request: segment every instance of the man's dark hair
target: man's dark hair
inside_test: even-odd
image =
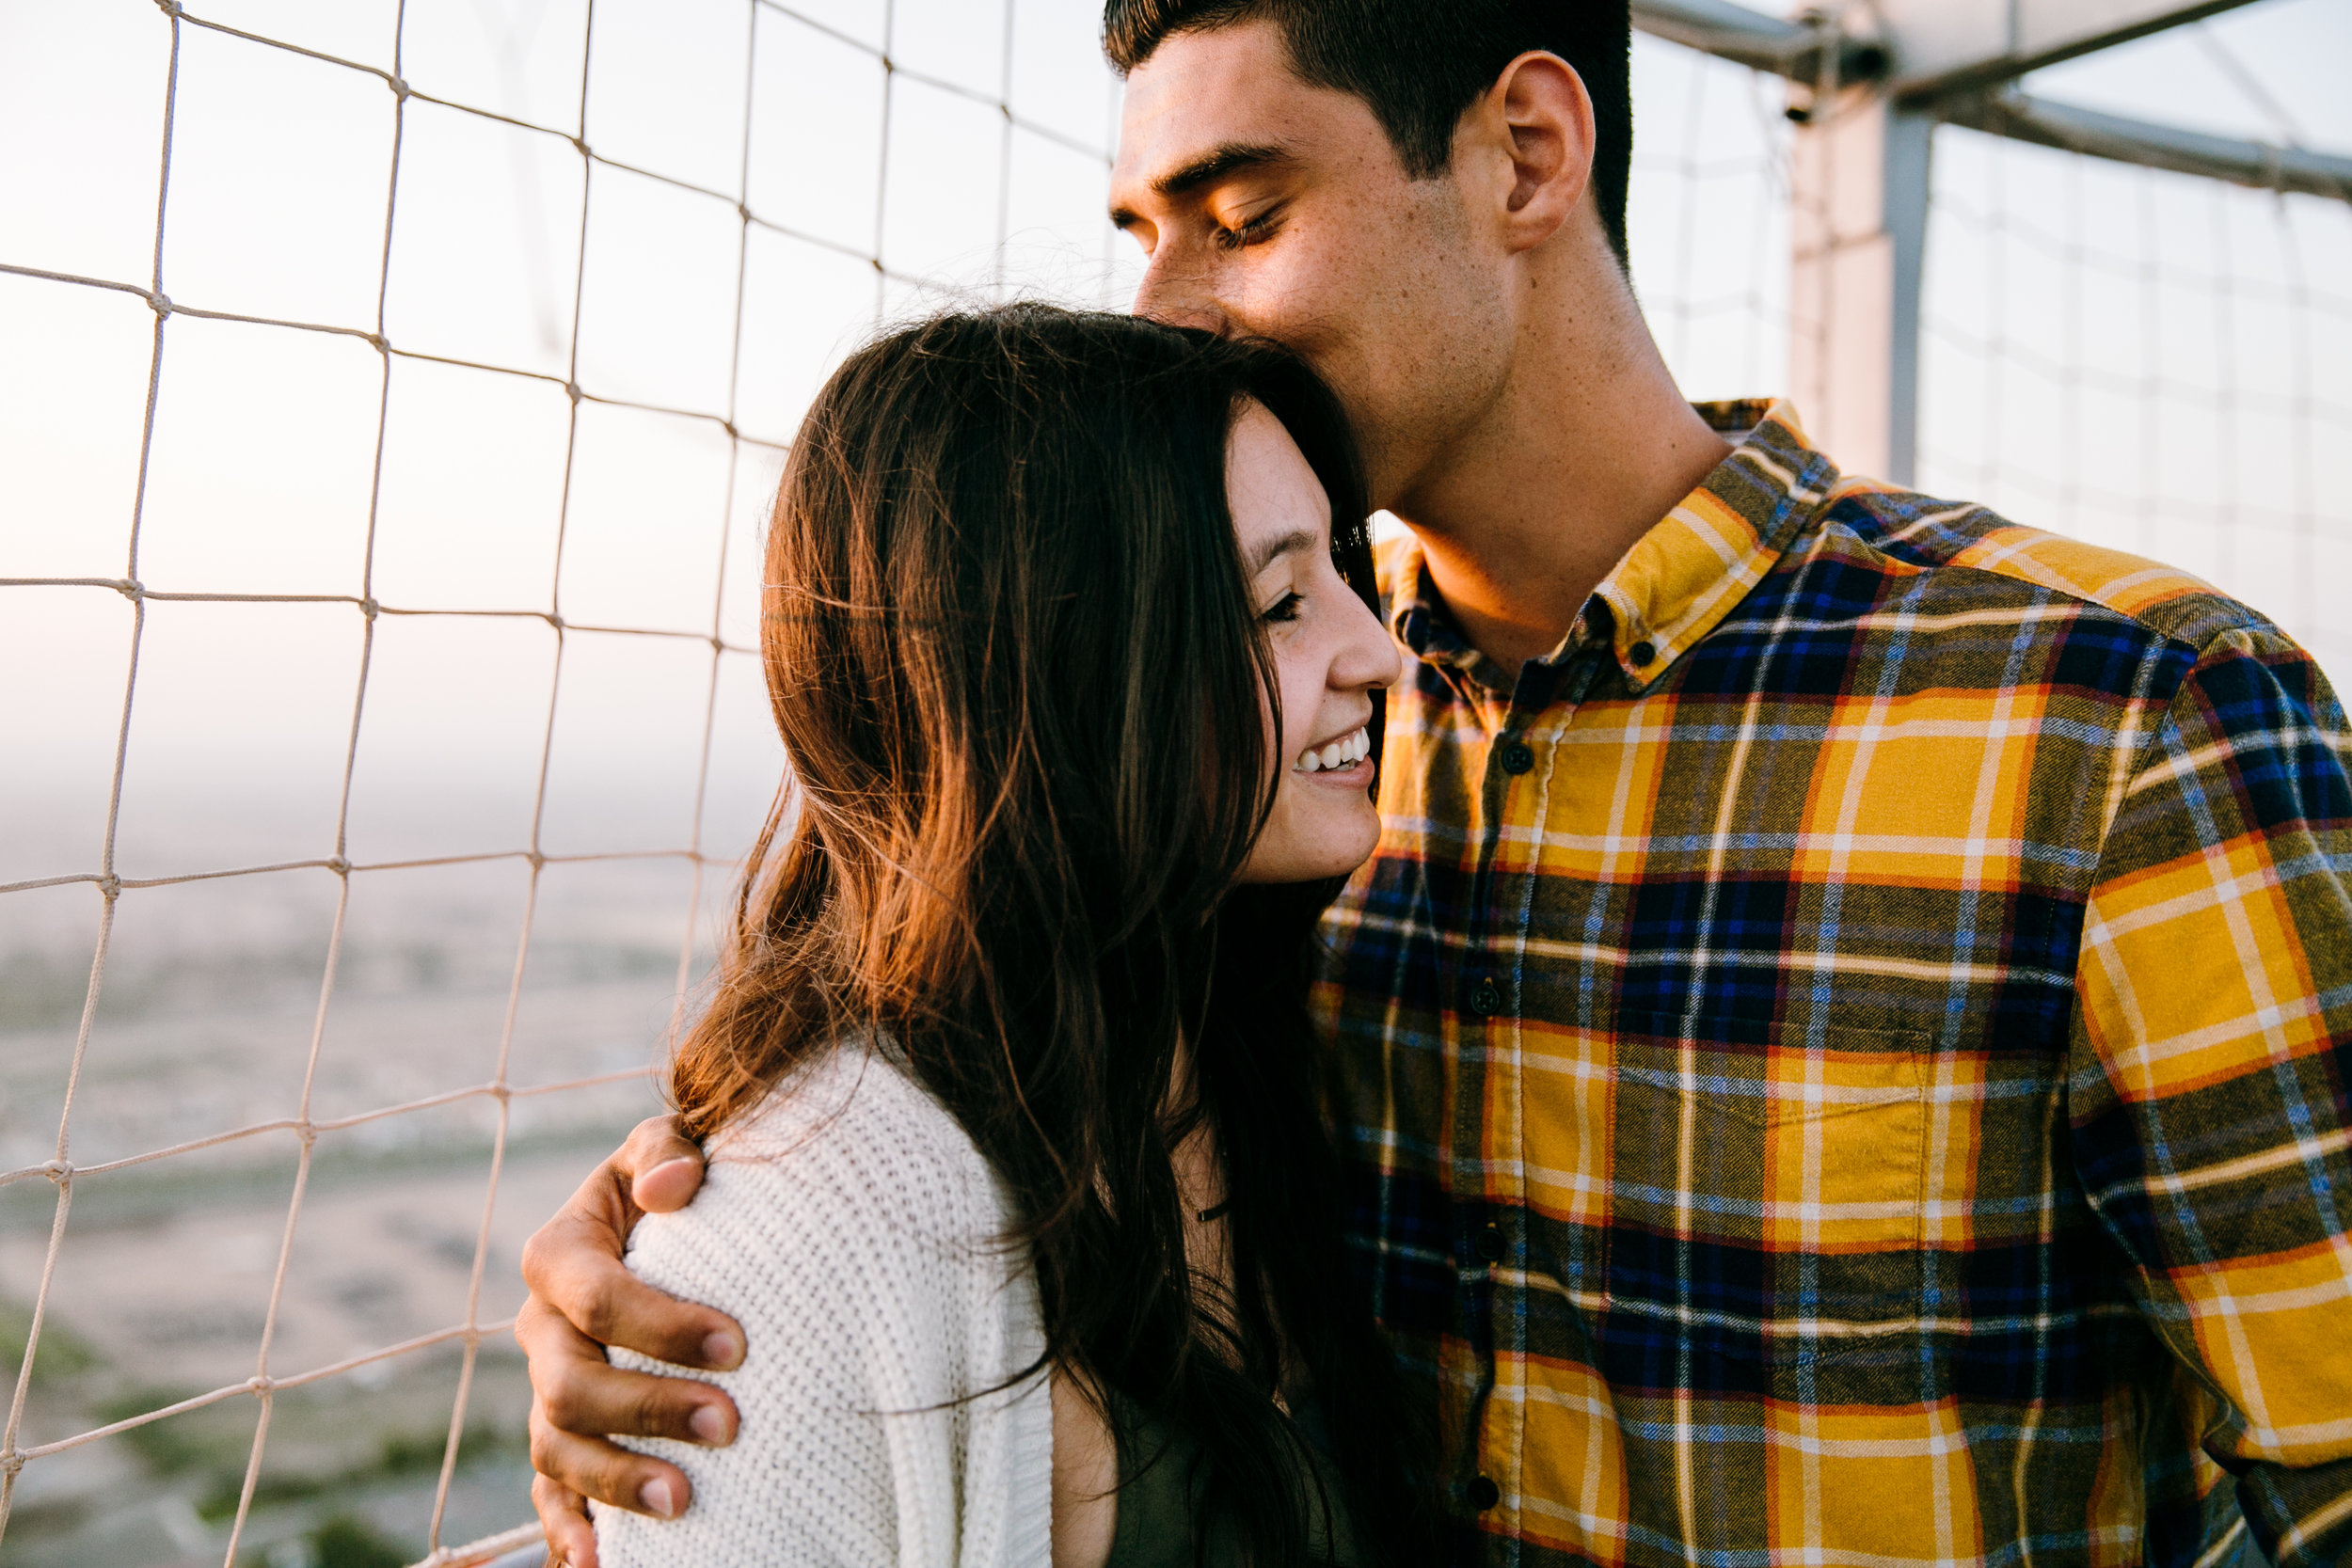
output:
[[[1142,64],[1169,36],[1263,20],[1273,23],[1284,37],[1297,74],[1309,84],[1349,93],[1364,101],[1381,123],[1407,173],[1417,180],[1438,176],[1450,166],[1454,135],[1462,115],[1491,87],[1507,62],[1529,50],[1549,51],[1567,62],[1583,79],[1597,122],[1592,183],[1602,223],[1622,267],[1628,261],[1625,224],[1631,136],[1629,70],[1630,27],[1629,0],[1104,0],[1104,48],[1122,75]]]

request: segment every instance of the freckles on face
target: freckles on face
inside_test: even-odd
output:
[[[1341,577],[1330,556],[1329,502],[1311,468],[1277,419],[1253,403],[1237,420],[1229,450],[1228,495],[1255,605],[1265,625],[1280,697],[1280,733],[1271,736],[1274,804],[1242,875],[1244,882],[1297,881],[1344,875],[1361,863],[1377,844],[1379,822],[1370,793],[1372,691],[1397,678],[1399,657],[1386,632]]]

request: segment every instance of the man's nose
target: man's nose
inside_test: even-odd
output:
[[[1138,286],[1132,307],[1133,313],[1173,326],[1203,330],[1222,336],[1231,330],[1231,320],[1199,269],[1172,257],[1166,259],[1154,258]]]

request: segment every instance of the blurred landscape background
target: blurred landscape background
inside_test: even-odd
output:
[[[1122,307],[1138,260],[1102,217],[1118,102],[1089,0],[202,0],[178,20],[148,0],[0,0],[0,1380],[19,1396],[0,1560],[12,1567],[404,1564],[529,1521],[522,1364],[508,1337],[521,1242],[658,1097],[652,1074],[707,966],[733,874],[780,781],[755,655],[758,525],[800,411],[843,351],[881,323],[950,301],[1025,295]],[[2317,477],[2352,425],[2352,206],[2122,167],[1945,127],[1934,144],[1922,485],[2206,574],[2281,620],[2341,673],[2352,657],[2337,595],[2352,581],[2352,515]],[[1780,391],[1790,341],[1787,96],[1779,80],[1637,37],[1634,281],[1686,391],[1698,399]],[[2267,1],[2034,77],[2037,95],[2273,141],[2352,149],[2352,0]],[[315,1373],[262,1400],[247,1391],[84,1442],[83,1435],[224,1389]],[[75,1170],[61,1230],[56,1161]]]

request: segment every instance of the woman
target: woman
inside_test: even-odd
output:
[[[1327,389],[1288,355],[1123,318],[1028,306],[934,319],[855,354],[821,392],[795,444],[767,541],[763,656],[791,776],[753,854],[711,1006],[675,1056],[671,1088],[686,1127],[713,1150],[707,1184],[690,1210],[639,1224],[630,1266],[659,1286],[734,1312],[752,1348],[726,1386],[742,1413],[739,1438],[724,1450],[649,1444],[688,1471],[697,1502],[682,1522],[599,1513],[604,1562],[1105,1565],[1421,1561],[1428,1486],[1385,1353],[1341,1251],[1339,1197],[1304,1002],[1317,912],[1377,840],[1371,753],[1396,653],[1372,612],[1362,485],[1343,419]]]

